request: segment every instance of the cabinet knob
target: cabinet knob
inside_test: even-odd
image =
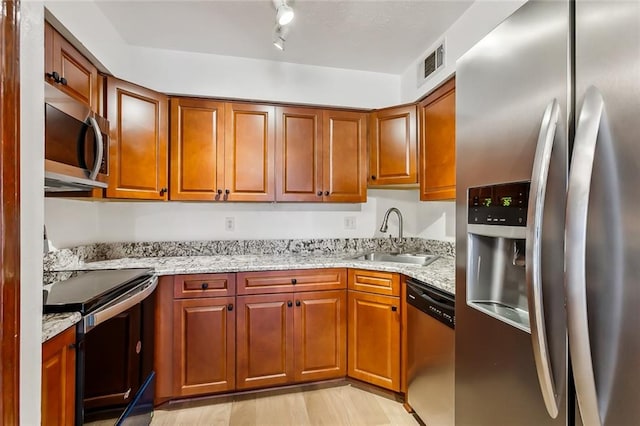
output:
[[[322,191],[318,191],[317,194],[318,196],[322,196],[323,192]]]
[[[230,194],[230,190],[229,189],[225,189],[225,194],[229,195]]]
[[[61,81],[61,79],[59,73],[55,71],[50,72],[52,73],[46,73],[45,75],[46,77],[51,79],[56,83],[60,83]]]
[[[371,180],[375,180],[378,178],[374,175],[372,175],[371,178]]]
[[[202,290],[204,290],[208,289],[209,285],[208,283],[202,283],[201,286]]]
[[[300,300],[296,300],[296,305],[298,308],[301,304]]]
[[[160,195],[163,195],[168,192],[168,189],[166,188],[161,188],[160,191]]]
[[[233,309],[233,304],[229,304],[228,303],[227,308],[228,311],[232,311]]]
[[[297,280],[296,278],[292,278],[291,281],[291,282],[293,285],[297,284]]]
[[[324,195],[327,196],[331,195],[330,194],[330,192],[329,191],[325,191]]]
[[[217,194],[220,195],[224,192],[220,189],[217,189]]]
[[[61,79],[60,77],[60,84],[61,84],[66,86],[67,84],[67,82],[66,78],[62,77]]]
[[[393,312],[397,311],[397,306],[392,306],[391,309]]]
[[[293,304],[292,301],[287,301],[287,305],[288,307],[292,307]]]

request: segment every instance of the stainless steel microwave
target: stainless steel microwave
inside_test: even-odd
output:
[[[93,112],[89,107],[45,82],[45,192],[76,191],[84,191],[96,188],[106,188],[108,181],[108,172],[109,124],[107,120]]]

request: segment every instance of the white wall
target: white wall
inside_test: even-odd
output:
[[[83,2],[48,0],[46,4],[48,10],[112,75],[165,93],[314,104],[362,108],[374,108],[388,106],[400,103],[400,76],[396,75],[303,65],[216,55],[136,47],[126,44],[106,19],[104,15],[92,0]]]
[[[175,241],[249,239],[366,238],[390,235],[398,236],[398,220],[396,215],[391,215],[387,234],[380,233],[379,228],[386,210],[391,207],[399,208],[403,216],[404,235],[453,241],[453,203],[420,203],[418,190],[369,190],[367,203],[361,204],[261,203],[110,202],[99,202],[58,199],[45,199],[45,210],[48,235],[55,247],[64,248],[99,242]],[[234,232],[225,230],[225,218],[233,217],[235,224]],[[356,229],[345,229],[345,218],[355,218]]]
[[[465,12],[443,35],[445,39],[445,66],[434,73],[420,86],[417,85],[417,65],[423,60],[425,55],[436,47],[437,42],[430,46],[425,46],[425,51],[406,69],[401,78],[401,92],[400,97],[402,103],[412,102],[417,100],[434,89],[455,73],[455,62],[470,48],[528,0],[476,0]]]
[[[44,222],[43,189],[44,170],[42,166],[44,155],[44,112],[43,108],[44,90],[42,76],[44,64],[44,34],[43,27],[44,11],[42,2],[21,2],[20,53],[21,103],[20,180],[21,214],[20,320],[20,425],[40,425],[41,353],[42,320],[43,220]]]

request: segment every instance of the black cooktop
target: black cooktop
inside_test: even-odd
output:
[[[46,286],[43,292],[43,313],[71,312],[77,311],[84,315],[116,298],[146,279],[154,273],[151,269],[119,269],[117,270],[73,271],[71,278]]]

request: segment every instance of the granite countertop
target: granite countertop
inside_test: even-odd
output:
[[[70,312],[66,313],[43,314],[43,324],[42,341],[43,343],[77,323],[81,320],[81,314],[78,312]]]
[[[92,262],[84,264],[81,269],[93,270],[100,269],[153,268],[157,275],[167,275],[184,274],[278,270],[332,268],[339,267],[354,268],[401,273],[424,282],[451,294],[455,294],[455,262],[453,258],[447,257],[440,257],[427,266],[414,265],[391,262],[376,262],[348,259],[344,257],[354,255],[222,255],[220,256],[160,257],[130,258]]]
[[[152,268],[159,275],[257,271],[299,269],[338,268],[353,268],[400,273],[424,282],[451,294],[455,294],[455,261],[453,257],[442,256],[426,266],[386,262],[376,262],[347,259],[354,255],[342,254],[329,254],[261,255],[254,254],[250,255],[228,255],[165,257],[135,257],[91,262],[75,265],[74,270],[122,269],[127,268]],[[51,314],[43,316],[43,342],[51,338],[79,321],[80,313]]]

